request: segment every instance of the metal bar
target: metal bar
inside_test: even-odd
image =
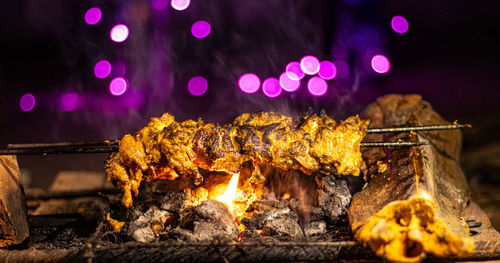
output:
[[[33,148],[56,147],[88,147],[105,146],[109,146],[118,145],[118,140],[97,140],[95,141],[91,141],[69,142],[46,143],[38,143],[16,144],[9,144],[7,145],[7,149],[20,149]]]
[[[428,142],[361,142],[361,147],[407,147],[416,146],[427,145],[430,143]]]
[[[377,128],[371,128],[367,129],[367,133],[392,133],[401,132],[422,131],[444,130],[448,130],[464,128],[469,128],[473,127],[469,124],[451,124],[447,125],[428,125],[424,126],[404,127],[399,127]]]
[[[69,191],[62,191],[34,192],[26,191],[25,195],[27,200],[40,200],[55,199],[74,198],[81,197],[96,196],[100,196],[100,194],[118,194],[122,192],[116,188],[102,188],[100,189],[89,190]]]
[[[114,152],[118,150],[118,146],[114,146],[88,147],[59,147],[61,146],[53,147],[31,148],[5,149],[0,149],[0,155],[36,155],[59,154],[67,154],[90,153],[109,153]]]

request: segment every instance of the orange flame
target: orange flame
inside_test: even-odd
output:
[[[289,193],[285,193],[282,197],[282,199],[284,199],[285,200],[290,198],[290,194]]]
[[[235,173],[232,177],[223,195],[216,197],[216,200],[226,204],[226,205],[231,213],[234,214],[234,208],[233,203],[236,196],[237,190],[238,181],[239,177],[239,173]]]

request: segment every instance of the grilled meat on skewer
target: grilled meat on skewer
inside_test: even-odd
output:
[[[173,116],[167,113],[158,118],[152,118],[149,124],[134,136],[126,135],[120,140],[118,152],[112,154],[105,165],[109,181],[118,186],[123,192],[122,204],[126,207],[132,207],[132,191],[136,196],[141,182],[157,179],[173,179],[179,177],[192,177],[195,182],[201,182],[202,178],[199,168],[211,171],[221,171],[231,173],[237,173],[244,162],[252,161],[254,165],[267,164],[286,170],[297,169],[307,174],[322,170],[331,171],[334,167],[339,174],[359,175],[362,162],[360,144],[365,135],[369,121],[360,119],[356,116],[352,116],[339,123],[327,116],[309,115],[299,121],[293,121],[290,117],[271,112],[262,112],[258,113],[245,113],[235,119],[231,124],[221,125],[204,122],[200,119],[181,122],[175,121]],[[247,187],[258,187],[265,181],[257,168],[247,182]]]

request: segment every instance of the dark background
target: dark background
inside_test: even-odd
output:
[[[316,110],[324,109],[337,119],[358,112],[379,96],[391,93],[418,93],[447,119],[470,123],[474,128],[465,130],[463,159],[462,163],[480,202],[491,217],[500,218],[497,211],[500,203],[497,189],[500,182],[500,85],[500,52],[499,45],[500,21],[498,1],[372,1],[368,0],[332,1],[193,1],[187,10],[179,12],[168,7],[161,11],[152,10],[147,1],[104,1],[22,0],[3,3],[0,9],[0,146],[15,143],[119,138],[140,128],[152,117],[168,111],[180,119],[203,117],[209,121],[227,122],[244,111],[273,110],[294,115],[310,107]],[[330,91],[321,98],[309,97],[303,85],[297,94],[283,94],[277,99],[266,98],[262,93],[246,95],[236,87],[237,77],[246,72],[254,72],[263,78],[280,75],[287,62],[311,53],[321,59],[335,59],[345,33],[353,29],[354,25],[369,26],[379,39],[375,46],[391,60],[390,73],[379,75],[365,69],[363,47],[358,47],[341,54],[351,65],[352,74],[348,78],[329,81]],[[56,173],[61,170],[102,170],[106,154],[95,155],[47,156],[19,156],[19,162],[25,173],[31,175],[31,187],[47,187]],[[131,109],[120,106],[123,99],[111,96],[106,90],[110,79],[100,80],[93,77],[93,64],[104,57],[112,61],[125,61],[131,86],[128,97],[139,93],[143,101]],[[77,91],[84,104],[74,111],[62,112],[57,108],[58,96],[69,88]],[[207,93],[199,97],[190,96],[185,89],[187,81],[194,74],[203,74],[210,84]],[[189,33],[190,25],[199,18],[212,22],[212,33],[206,40],[194,40]],[[129,39],[120,45],[108,39],[109,30],[115,23],[127,23],[132,30]],[[397,34],[390,29],[390,19],[395,15],[402,15],[408,19],[411,28],[407,34]],[[97,5],[104,11],[103,19],[95,26],[86,25],[83,21],[85,10]],[[19,98],[28,91],[36,96],[38,102],[32,111],[24,112],[19,109]]]

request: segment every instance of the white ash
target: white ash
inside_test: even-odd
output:
[[[304,226],[304,232],[305,236],[309,237],[325,235],[327,232],[327,227],[325,222],[323,221],[314,221],[312,222],[306,223]]]
[[[151,242],[156,240],[162,230],[163,231],[166,227],[166,223],[173,214],[167,211],[161,210],[155,206],[151,206],[145,213],[141,213],[136,210],[130,216],[135,219],[128,222],[126,226],[126,235],[137,241],[142,242]]]

